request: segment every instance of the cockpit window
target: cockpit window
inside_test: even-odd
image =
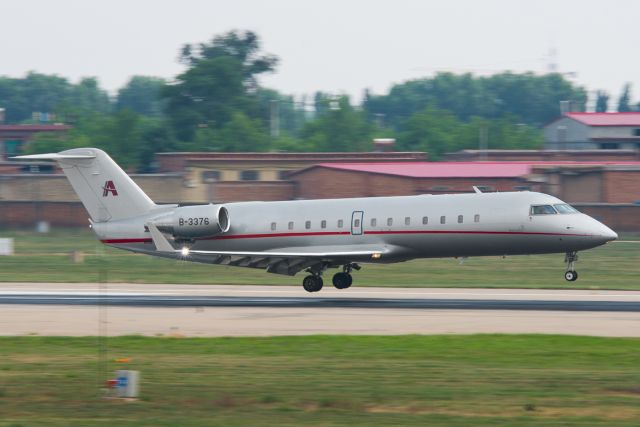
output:
[[[557,211],[561,214],[569,214],[578,213],[578,211],[574,208],[568,204],[555,204],[554,206]]]
[[[553,206],[549,205],[535,205],[531,206],[531,215],[540,215],[557,214],[557,213]]]

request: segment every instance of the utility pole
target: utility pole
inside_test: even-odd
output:
[[[480,156],[481,160],[485,161],[487,160],[488,140],[488,128],[486,124],[481,124],[479,131],[479,146]]]
[[[278,138],[280,129],[279,118],[279,100],[270,100],[270,133],[272,138]]]

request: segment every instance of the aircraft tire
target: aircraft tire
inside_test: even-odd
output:
[[[347,273],[343,272],[337,272],[333,277],[332,281],[334,286],[338,289],[345,289],[350,287],[353,282],[353,279],[351,275]]]
[[[565,272],[565,279],[572,282],[577,280],[578,276],[578,273],[575,271],[569,271]]]
[[[317,292],[321,290],[323,286],[323,281],[321,277],[313,275],[307,275],[303,280],[303,288],[308,292]]]

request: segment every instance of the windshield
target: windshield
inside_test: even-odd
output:
[[[557,214],[557,213],[553,206],[549,205],[535,205],[531,206],[531,215],[540,215]]]
[[[574,208],[568,204],[555,204],[554,206],[557,211],[561,214],[569,214],[578,213],[578,211]]]

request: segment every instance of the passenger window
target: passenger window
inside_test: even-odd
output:
[[[337,227],[339,228],[343,228],[343,224],[344,224],[342,219],[339,219],[337,222]]]
[[[321,223],[321,227],[322,229],[326,229],[327,223],[327,221],[326,220],[322,220]]]
[[[291,220],[288,224],[288,228],[289,230],[293,230],[294,228],[294,222],[292,221]]]
[[[458,223],[463,223],[463,215],[458,215]]]
[[[441,224],[445,224],[446,222],[446,218],[445,216],[441,216],[440,218],[440,222]]]
[[[531,215],[540,215],[557,214],[556,210],[550,205],[534,205],[532,206],[531,207]]]
[[[371,221],[371,227],[375,227],[377,224],[377,220],[376,218],[372,218]]]
[[[405,225],[408,226],[410,225],[410,217],[405,217]]]
[[[422,224],[424,225],[428,224],[428,218],[429,217],[425,216],[422,219]]]
[[[355,219],[354,224],[354,228],[359,228],[360,226],[360,219]]]
[[[311,227],[311,221],[306,221],[305,223],[305,227],[306,229],[310,229]]]
[[[272,222],[271,225],[271,230],[274,231],[276,230],[276,222]]]
[[[392,226],[393,224],[393,218],[388,218],[387,220],[387,224],[388,226]]]
[[[475,223],[479,223],[480,219],[480,215],[479,214],[475,214],[474,217],[474,221]]]

